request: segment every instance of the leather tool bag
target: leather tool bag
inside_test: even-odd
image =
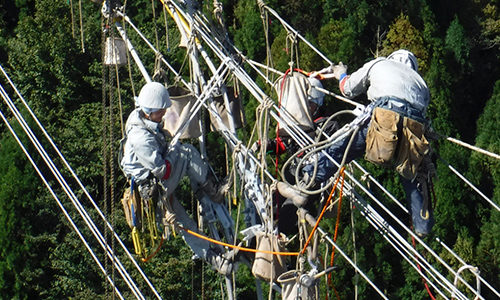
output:
[[[133,189],[133,193],[130,188],[127,188],[124,193],[122,200],[123,207],[127,223],[131,229],[135,227],[142,228],[141,200],[137,189]]]
[[[396,171],[402,175],[405,179],[413,180],[416,176],[419,168],[424,158],[430,151],[430,147],[429,143],[425,137],[425,125],[410,118],[404,117],[403,121],[401,142],[400,140],[398,155],[395,163],[396,167]]]
[[[391,167],[394,160],[395,170],[405,178],[410,180],[414,179],[425,155],[429,154],[430,148],[429,143],[425,137],[425,125],[410,118],[401,116],[399,113],[378,107],[373,110],[370,126],[367,133],[366,142],[366,150],[365,159],[379,165],[386,167]]]
[[[371,122],[367,133],[365,159],[379,165],[386,167],[390,167],[392,164],[392,160],[395,154],[399,139],[398,138],[398,125],[400,121],[401,115],[393,111],[378,107],[373,110]]]

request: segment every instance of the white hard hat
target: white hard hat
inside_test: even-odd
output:
[[[157,82],[150,82],[145,84],[141,90],[137,99],[138,104],[145,113],[149,114],[157,110],[161,109],[165,109],[171,106],[171,102],[168,91],[165,86]]]
[[[387,58],[404,64],[416,71],[418,71],[418,64],[416,56],[411,52],[407,50],[401,49],[390,54]]]
[[[324,88],[320,81],[316,78],[312,77],[308,77],[308,80],[311,85],[311,86],[308,91],[308,101],[311,101],[315,103],[319,106],[322,106],[324,100],[325,94],[314,87]]]

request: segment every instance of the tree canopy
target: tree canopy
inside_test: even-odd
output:
[[[434,129],[441,134],[453,136],[492,152],[500,154],[500,19],[497,0],[424,1],[350,0],[291,1],[270,0],[265,2],[335,63],[342,61],[353,71],[375,56],[385,56],[399,48],[411,49],[418,58],[421,73],[428,84],[432,98],[428,113]],[[94,1],[0,0],[0,61],[92,196],[115,217],[120,236],[133,248],[119,201],[127,184],[119,169],[117,160],[122,121],[134,107],[133,97],[144,82],[136,66],[116,70],[102,65],[103,32],[111,29],[103,21],[99,6]],[[111,292],[108,282],[101,273],[5,125],[0,123],[0,299],[108,299]],[[437,162],[439,180],[435,187],[437,201],[435,234],[462,256],[481,269],[487,280],[500,290],[500,215],[449,170],[448,163],[458,169],[496,203],[500,204],[500,162],[441,140],[432,146],[442,159]],[[292,46],[289,34],[277,20],[263,19],[256,0],[223,0],[228,36],[247,58],[263,63],[271,62],[273,68],[283,71],[289,68]],[[191,259],[192,254],[180,238],[175,238],[151,261],[142,265],[158,287],[164,299],[209,299],[221,297],[219,283],[209,267]],[[357,225],[359,263],[370,268],[369,273],[392,299],[428,299],[418,273],[403,263],[359,215]],[[138,0],[125,3],[127,13],[151,41],[155,41],[169,63],[179,68],[185,65],[185,51],[178,47],[180,38],[171,19],[165,25],[161,1]],[[338,261],[342,268],[332,280],[342,299],[354,298],[354,272],[345,261]],[[294,50],[301,68],[311,72],[327,66],[300,43]],[[239,271],[238,299],[254,299],[253,279],[249,269],[242,267]],[[210,135],[208,143],[220,150],[210,153],[211,163],[222,171],[227,163],[220,137]],[[140,42],[140,37],[130,35],[138,51],[146,54],[145,66],[150,70],[155,70],[155,54]],[[403,195],[392,173],[371,168],[397,196]],[[242,134],[248,135],[254,123],[255,100],[243,91],[249,125]],[[359,283],[359,299],[372,299],[375,294],[365,283]],[[343,106],[327,96],[327,110],[338,111]],[[199,1],[205,11],[213,10],[210,1]],[[349,240],[350,232],[344,230],[338,239]],[[337,89],[334,83],[324,83],[328,88]],[[171,83],[175,80],[174,74],[166,74]],[[485,299],[492,299],[495,295],[485,292]],[[111,79],[120,77],[119,88]],[[9,112],[2,101],[0,111]],[[187,183],[182,192],[189,196]],[[453,257],[444,257],[456,264]],[[26,136],[20,138],[28,145]]]

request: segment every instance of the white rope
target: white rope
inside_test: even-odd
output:
[[[436,241],[444,248],[450,253],[454,256],[454,258],[458,260],[462,265],[467,265],[467,263],[459,256],[448,246],[442,241],[441,242],[440,238],[436,237]],[[486,286],[494,293],[500,298],[500,293],[483,278],[481,277],[479,273],[477,275],[482,283],[482,284]]]
[[[500,160],[500,155],[494,153],[475,146],[473,146],[469,144],[451,137],[446,137],[447,140],[462,146],[473,150],[489,156],[494,158]]]
[[[475,191],[484,199],[496,209],[499,211],[500,211],[500,207],[490,199],[482,192],[475,186],[466,178],[460,173],[452,166],[442,158],[440,157],[443,163],[454,173],[468,185]]]
[[[477,289],[475,293],[476,293],[476,297],[473,299],[479,299],[481,289],[480,286],[479,270],[475,267],[470,265],[463,265],[457,272],[457,276],[456,276],[454,281],[454,285],[457,286],[458,282],[458,275],[463,271],[467,269],[471,271],[476,277],[476,285]],[[452,293],[451,298],[453,299],[455,295],[455,293]]]

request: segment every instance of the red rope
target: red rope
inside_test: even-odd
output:
[[[436,300],[431,291],[424,277],[422,275],[422,280],[427,291],[432,300]],[[415,258],[417,262],[417,266],[420,272],[422,272],[420,264],[418,262],[418,258],[416,255]],[[416,244],[414,236],[412,234],[412,243],[415,249],[416,249]],[[410,226],[411,228],[411,230],[413,230],[412,226]]]
[[[163,240],[163,236],[160,241],[160,244],[159,245],[153,253],[152,253],[147,257],[146,258],[142,258],[142,259],[143,262],[147,262],[157,254],[161,247],[164,239]]]

